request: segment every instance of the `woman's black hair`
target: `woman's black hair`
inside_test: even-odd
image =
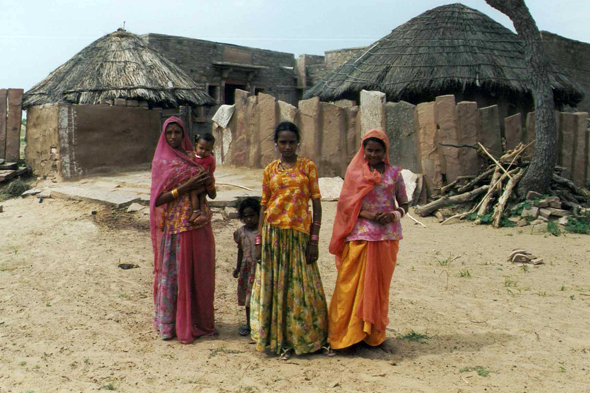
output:
[[[297,141],[299,144],[300,140],[300,131],[298,127],[293,123],[288,121],[284,121],[284,122],[279,123],[275,130],[274,135],[274,142],[276,143],[278,140],[279,133],[283,131],[290,131],[296,134]]]
[[[212,146],[215,142],[215,137],[210,133],[205,133],[197,135],[196,140],[197,144],[199,141],[200,140],[204,140],[204,141],[212,144]]]
[[[384,141],[378,138],[374,137],[370,137],[370,138],[365,139],[362,144],[364,149],[367,146],[368,142],[375,142],[379,143],[384,150],[386,150],[386,146]]]
[[[261,208],[260,206],[260,202],[258,199],[251,197],[247,197],[241,201],[238,207],[238,216],[241,221],[243,218],[244,212],[246,208],[252,208],[256,214],[257,215],[261,214],[260,213]]]

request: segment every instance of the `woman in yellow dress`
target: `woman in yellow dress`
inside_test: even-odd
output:
[[[292,353],[299,354],[316,352],[326,345],[328,324],[327,319],[327,306],[320,275],[316,262],[318,258],[318,238],[321,222],[321,196],[318,183],[317,169],[311,160],[296,155],[300,139],[299,129],[292,122],[282,122],[275,130],[274,139],[281,158],[270,163],[264,170],[260,220],[259,221],[260,235],[255,241],[258,264],[251,297],[251,336],[260,352],[267,348],[280,355],[283,360],[288,360]],[[313,215],[309,211],[310,198],[312,203]]]

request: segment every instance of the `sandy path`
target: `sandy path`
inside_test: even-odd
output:
[[[335,392],[579,392],[590,391],[590,295],[590,267],[589,237],[575,234],[557,238],[549,235],[532,235],[517,229],[494,229],[461,224],[443,226],[426,218],[427,230],[403,219],[405,233],[392,286],[388,342],[395,350],[393,354],[366,348],[346,351],[331,359],[318,355],[295,357],[287,363],[257,352],[236,331],[244,319],[243,309],[236,305],[235,281],[231,276],[235,261],[235,249],[231,234],[239,224],[236,220],[214,223],[217,246],[216,316],[220,339],[201,339],[189,346],[161,341],[152,326],[152,250],[144,215],[138,225],[128,214],[84,203],[49,199],[40,204],[34,198],[6,201],[0,220],[0,392],[49,392],[113,390],[124,392],[255,392],[276,391]],[[327,297],[331,297],[336,276],[332,258],[326,250],[335,210],[335,203],[325,203],[319,262]],[[526,247],[548,263],[526,271],[505,261],[506,255],[515,247]],[[400,338],[413,331],[429,336],[418,343]],[[463,369],[478,366],[490,371],[488,377]],[[123,270],[116,267],[119,262],[139,264],[139,269]],[[448,258],[454,259],[448,267],[440,263]]]

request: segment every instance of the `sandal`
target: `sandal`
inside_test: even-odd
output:
[[[245,325],[242,325],[238,330],[238,334],[241,336],[246,336],[250,335],[251,332],[251,328]]]
[[[286,361],[290,359],[292,355],[292,350],[283,348],[281,351],[281,354],[279,359],[283,361]]]
[[[323,354],[328,357],[332,357],[336,356],[336,352],[333,350],[332,349],[330,345],[328,345],[322,347]]]

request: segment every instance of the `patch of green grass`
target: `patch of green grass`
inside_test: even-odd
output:
[[[85,357],[87,358],[83,358],[85,359],[83,360],[84,364],[89,364],[90,362],[90,361],[89,357]]]
[[[504,283],[505,287],[516,287],[518,283],[517,281],[513,280],[512,280],[508,277],[506,277]]]
[[[471,277],[471,275],[469,271],[470,270],[463,270],[459,271],[459,276],[464,278]]]
[[[562,366],[560,366],[560,372],[564,373],[565,371],[566,373],[566,368]]]
[[[103,385],[103,387],[105,390],[109,390],[113,391],[116,390],[114,384],[111,382],[108,383]]]
[[[562,234],[561,230],[557,224],[556,225],[555,221],[549,221],[547,227],[547,232],[548,232],[557,237],[561,235]]]
[[[119,293],[119,298],[124,299],[125,299],[129,296],[125,293],[121,293],[120,295]]]
[[[20,362],[19,363],[20,366],[24,366],[28,363],[26,361],[22,361]]]
[[[438,260],[439,265],[444,266],[448,266],[450,262],[451,258],[449,256],[449,258],[442,260]]]
[[[567,219],[567,223],[565,229],[570,232],[581,234],[590,234],[590,218],[586,217],[582,217],[578,218],[569,216]]]
[[[506,215],[502,215],[500,221],[500,227],[516,227],[517,224],[509,219]]]
[[[560,288],[560,291],[565,291],[566,288],[563,284]]]
[[[212,349],[210,355],[209,353],[209,358],[215,357],[216,356],[220,353],[231,354],[236,354],[243,353],[243,351],[233,350],[222,347],[221,348],[217,348],[213,350]]]
[[[428,335],[419,333],[413,330],[411,332],[401,337],[401,339],[415,342],[419,342],[422,343],[421,339],[422,340],[426,340],[431,338]]]
[[[475,371],[479,376],[484,377],[488,377],[490,373],[491,372],[487,369],[481,366],[476,366],[474,367],[465,367],[460,369],[459,372],[461,373]]]
[[[46,307],[51,307],[51,303],[49,301],[47,302],[46,303]]]
[[[575,298],[575,295],[571,295],[570,298],[572,300],[576,299]]]
[[[530,269],[528,265],[527,264],[523,264],[521,267],[521,271],[522,269],[524,273],[529,272]]]

